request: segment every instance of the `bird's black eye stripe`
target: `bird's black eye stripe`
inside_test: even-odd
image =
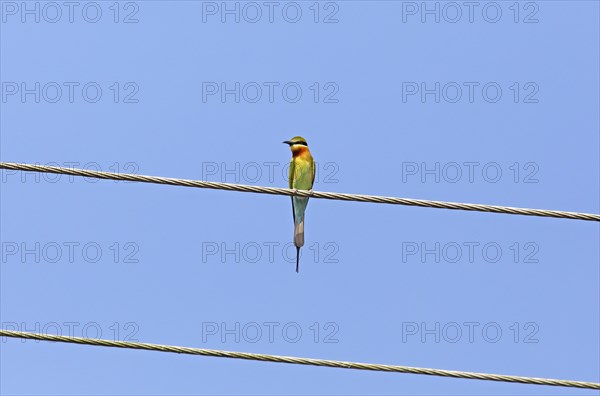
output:
[[[293,142],[292,145],[298,145],[307,146],[307,143],[303,142]]]

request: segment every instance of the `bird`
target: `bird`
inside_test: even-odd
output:
[[[289,188],[297,190],[308,190],[312,192],[316,172],[314,160],[309,150],[306,139],[300,136],[296,136],[289,140],[282,142],[288,144],[291,150],[292,154],[288,176],[289,180]],[[296,263],[296,272],[299,273],[299,267],[300,249],[304,244],[304,217],[309,198],[307,197],[291,196],[294,225],[294,243],[297,252]]]

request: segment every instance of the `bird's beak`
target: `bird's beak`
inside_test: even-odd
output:
[[[290,145],[293,143],[290,141],[284,141],[281,143]]]

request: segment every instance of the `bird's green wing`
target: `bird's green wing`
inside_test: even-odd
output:
[[[293,188],[293,184],[295,169],[295,163],[293,159],[290,163],[289,172],[288,171],[289,188],[291,189]]]
[[[293,187],[293,183],[295,168],[295,164],[293,158],[290,163],[290,165],[288,175],[289,182],[288,184],[290,189],[294,188]],[[295,225],[295,216],[294,199],[293,195],[291,198],[292,204],[292,208],[294,223]]]

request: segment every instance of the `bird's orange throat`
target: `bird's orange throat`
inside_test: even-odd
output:
[[[294,158],[301,157],[305,157],[310,156],[310,152],[306,146],[296,145],[298,146],[292,146],[291,150]]]

